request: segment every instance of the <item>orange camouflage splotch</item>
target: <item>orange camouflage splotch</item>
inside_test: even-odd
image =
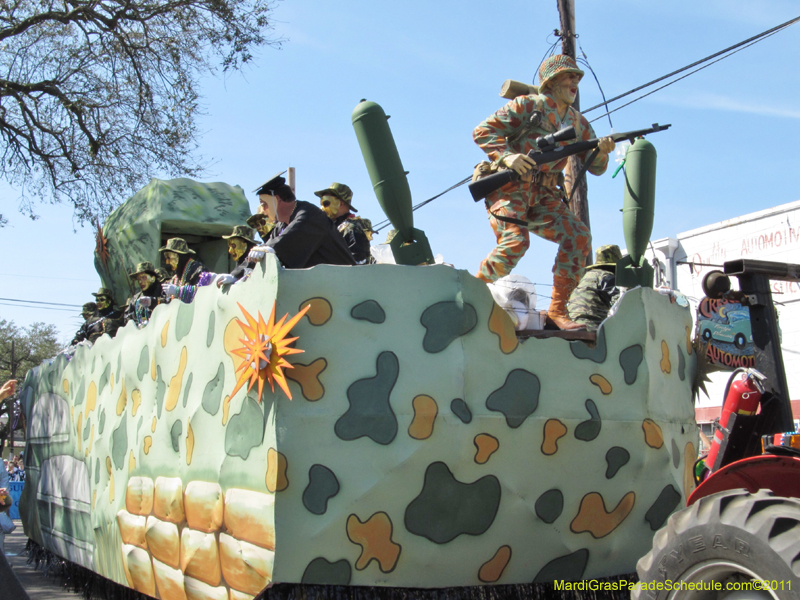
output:
[[[132,416],[135,416],[138,411],[138,409],[141,404],[141,392],[139,389],[135,389],[131,392],[132,408]]]
[[[287,472],[288,468],[288,462],[285,456],[273,448],[269,448],[267,458],[267,470],[265,479],[267,490],[273,493],[283,491],[288,487],[289,483]]]
[[[666,341],[662,340],[661,345],[662,354],[662,358],[660,362],[660,366],[663,373],[670,374],[671,372],[671,364],[669,354],[669,349]]]
[[[685,327],[686,337],[686,349],[689,356],[691,356],[693,352],[692,341],[692,335],[691,328],[688,326]]]
[[[609,381],[603,376],[599,374],[593,374],[590,378],[590,382],[595,385],[599,387],[601,392],[605,395],[611,394],[613,388]]]
[[[128,470],[129,476],[135,470],[136,466],[136,461],[133,450],[130,450],[128,465]]]
[[[62,383],[62,387],[66,395],[69,395],[69,382],[67,379],[63,379]]]
[[[309,401],[318,401],[324,396],[325,390],[319,378],[320,374],[327,368],[327,362],[325,358],[319,358],[308,365],[300,363],[293,363],[293,369],[286,371],[285,375],[287,379],[291,379],[299,384],[301,388],[301,392],[304,398]]]
[[[694,473],[694,466],[697,455],[693,442],[687,442],[684,451],[684,468],[683,479],[684,497],[688,498],[694,490],[696,486],[696,483]]]
[[[187,425],[186,448],[187,454],[186,459],[187,465],[191,465],[194,447],[195,443],[193,429],[192,430],[190,419],[187,419]]]
[[[85,450],[85,455],[87,458],[92,449],[95,426],[96,425],[92,424],[90,430],[90,434],[87,446]]]
[[[391,520],[386,512],[376,512],[363,523],[354,513],[349,516],[346,525],[347,535],[351,542],[360,546],[362,551],[355,565],[357,570],[364,570],[372,560],[376,560],[382,573],[388,573],[394,570],[402,549],[400,545],[392,541],[393,525]]]
[[[119,417],[124,411],[127,404],[127,392],[125,384],[125,380],[123,377],[122,381],[120,395],[117,402],[116,409],[116,413]]]
[[[663,434],[660,426],[651,419],[648,418],[643,421],[642,426],[643,432],[644,430],[645,441],[647,445],[653,448],[658,449],[662,447],[664,443]]]
[[[509,315],[500,306],[495,303],[490,316],[488,326],[490,331],[499,337],[500,350],[505,354],[509,354],[518,348],[519,342],[516,336],[514,325]]]
[[[165,411],[172,411],[177,405],[182,385],[182,380],[187,363],[187,349],[184,345],[181,351],[178,369],[174,377],[170,381],[164,404]]]
[[[222,425],[226,425],[229,417],[230,401],[231,397],[228,395],[226,395],[223,401],[223,408]]]
[[[598,539],[606,536],[619,526],[630,513],[635,503],[635,494],[631,491],[626,494],[612,511],[607,511],[602,497],[599,493],[591,492],[583,497],[578,513],[570,525],[570,530],[575,533],[589,532],[594,538]]]
[[[298,309],[299,310],[308,305],[311,305],[306,315],[310,323],[315,326],[321,326],[328,322],[332,315],[332,307],[330,303],[327,299],[320,297],[315,297],[301,303]]]
[[[145,454],[148,455],[150,449],[152,445],[152,437],[150,436],[145,436],[143,442],[143,449]]]
[[[166,346],[168,339],[169,321],[167,321],[162,329],[161,334],[161,344],[162,348]]]
[[[415,439],[420,440],[427,439],[432,435],[436,418],[438,413],[438,408],[437,404],[433,398],[427,395],[418,395],[413,399],[412,404],[414,415],[413,419],[408,429],[409,436]]]
[[[238,324],[238,319],[234,318],[227,323],[223,336],[223,346],[226,352],[230,357],[233,363],[234,371],[238,371],[241,365],[244,361],[244,358],[232,352],[241,345],[239,339],[241,335],[241,329]]]
[[[546,455],[553,455],[558,451],[557,441],[567,433],[567,428],[559,419],[549,419],[544,426],[544,434],[541,449],[542,453]]]
[[[94,381],[91,381],[88,387],[86,398],[86,405],[84,413],[84,417],[88,417],[90,412],[96,408],[97,396],[97,387]]]
[[[503,572],[510,560],[512,553],[511,546],[505,545],[500,547],[492,558],[481,566],[478,575],[480,581],[486,583],[493,583],[499,580]]]
[[[490,434],[481,433],[474,438],[473,442],[477,450],[474,459],[477,464],[485,464],[489,459],[499,448],[499,440]]]
[[[151,424],[151,432],[154,433],[156,429],[157,421],[157,417],[155,416],[154,415]]]
[[[78,452],[82,452],[82,441],[81,430],[83,417],[83,413],[79,413],[78,418],[76,424],[76,438],[78,446]]]
[[[107,472],[109,476],[109,503],[113,503],[115,496],[115,488],[114,481],[113,468],[111,458],[107,456],[106,459],[106,464]]]
[[[157,369],[155,357],[155,352],[152,357],[150,373],[151,377],[152,380],[155,381],[157,376]]]

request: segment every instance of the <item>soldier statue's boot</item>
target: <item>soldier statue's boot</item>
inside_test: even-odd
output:
[[[547,315],[558,328],[562,330],[583,330],[587,328],[583,325],[570,321],[567,310],[567,303],[571,293],[577,284],[574,280],[559,276],[554,276],[551,303]]]

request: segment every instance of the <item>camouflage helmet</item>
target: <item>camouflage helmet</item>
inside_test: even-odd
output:
[[[113,303],[113,293],[111,289],[100,287],[97,293],[92,293],[92,295],[99,299],[100,298],[104,297],[108,299]]]
[[[558,75],[562,73],[576,73],[583,78],[584,72],[577,65],[574,59],[566,55],[560,54],[549,56],[539,67],[539,91],[544,91],[546,85]]]
[[[130,277],[134,277],[139,274],[144,273],[154,276],[156,276],[156,268],[152,263],[148,261],[144,261],[137,264],[135,270],[129,274]]]
[[[587,267],[587,269],[592,268],[615,265],[623,257],[619,246],[615,245],[603,245],[597,249],[595,257],[595,263]]]
[[[237,238],[243,240],[247,243],[253,245],[259,244],[253,238],[255,234],[254,230],[249,227],[241,225],[235,225],[230,235],[223,235],[222,238],[225,239]]]
[[[179,254],[195,254],[195,251],[189,248],[187,242],[181,238],[176,237],[168,239],[166,245],[158,250],[159,252],[170,251]]]
[[[332,195],[338,198],[348,206],[351,211],[358,212],[352,205],[351,202],[353,196],[353,192],[347,185],[335,182],[334,182],[326,189],[314,192],[315,195],[321,198],[326,195]]]

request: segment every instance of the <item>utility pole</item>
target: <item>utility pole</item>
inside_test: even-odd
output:
[[[565,173],[566,190],[568,195],[573,195],[569,206],[572,212],[591,230],[589,217],[588,196],[588,188],[585,176],[572,193],[575,178],[582,168],[582,163],[576,155],[569,158]],[[560,27],[562,43],[562,53],[576,60],[575,39],[575,23],[574,0],[557,0],[560,19]],[[573,106],[576,110],[580,111],[580,97],[578,92]],[[587,262],[591,264],[593,256],[591,244],[588,249]]]
[[[12,396],[9,400],[8,419],[10,446],[10,458],[14,458],[14,416],[15,398]],[[16,379],[15,345],[15,342],[12,338],[11,345],[11,370],[10,368],[11,380]]]

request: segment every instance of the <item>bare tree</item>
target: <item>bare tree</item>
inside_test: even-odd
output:
[[[76,217],[81,223],[106,214],[159,171],[173,176],[196,176],[202,172],[201,159],[195,155],[197,150],[200,76],[221,67],[223,71],[236,70],[253,59],[252,51],[261,45],[278,46],[282,40],[269,37],[273,0],[0,0],[0,176],[21,192],[21,211],[35,217],[34,206],[41,201],[73,203]]]

